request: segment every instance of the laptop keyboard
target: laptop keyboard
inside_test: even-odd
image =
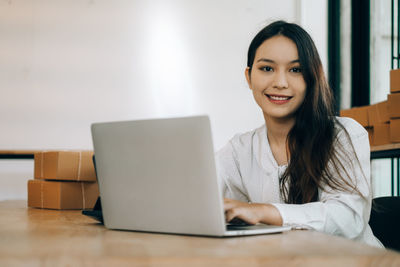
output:
[[[242,220],[238,218],[234,218],[234,219],[230,221],[230,222],[226,224],[226,229],[229,230],[243,230],[251,228],[255,225],[253,225],[249,224]]]
[[[237,225],[227,224],[226,226],[226,230],[229,231],[246,230],[253,230],[264,229],[269,226],[264,224],[251,225],[247,224],[248,225]]]

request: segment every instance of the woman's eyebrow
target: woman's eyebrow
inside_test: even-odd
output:
[[[270,59],[265,58],[261,58],[256,61],[258,62],[265,62],[272,63],[276,63],[275,61]],[[298,63],[301,61],[299,59],[295,59],[295,60],[290,61],[289,64]]]

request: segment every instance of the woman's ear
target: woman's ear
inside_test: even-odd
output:
[[[251,74],[250,72],[250,68],[248,67],[246,67],[245,71],[245,75],[249,88],[252,89],[251,85],[251,81],[250,74]]]

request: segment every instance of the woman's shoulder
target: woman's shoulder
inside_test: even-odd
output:
[[[266,131],[265,124],[263,125],[250,131],[249,131],[242,133],[235,134],[231,140],[229,141],[233,144],[231,145],[242,147],[248,147],[249,145],[253,143],[254,138],[259,138],[265,135],[266,137]]]
[[[266,131],[265,124],[255,129],[242,133],[238,133],[233,136],[229,141],[221,150],[223,150],[227,148],[228,147],[238,152],[250,149],[251,151],[252,147],[252,144],[256,141],[262,141],[261,139],[265,136],[266,139]]]
[[[350,136],[351,137],[359,137],[364,135],[368,135],[368,133],[366,129],[356,121],[354,119],[346,117],[336,117],[336,121],[335,128],[337,129],[338,133],[339,136],[343,134],[344,130],[345,129]]]

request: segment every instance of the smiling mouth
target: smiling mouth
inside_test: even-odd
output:
[[[270,99],[270,100],[275,101],[281,101],[285,102],[292,98],[292,96],[275,95],[266,94],[264,95]]]

